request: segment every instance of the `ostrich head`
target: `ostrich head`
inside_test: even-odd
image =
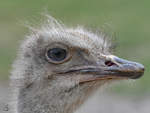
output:
[[[49,17],[48,22],[42,26],[38,29],[33,29],[33,31],[23,42],[19,51],[18,57],[14,64],[11,78],[14,92],[14,98],[13,103],[14,109],[16,113],[72,113],[78,106],[84,102],[87,97],[91,94],[98,88],[105,83],[112,80],[121,79],[127,79],[129,78],[134,79],[138,78],[142,76],[144,72],[144,66],[138,63],[124,60],[116,56],[112,55],[110,49],[111,45],[110,41],[106,40],[102,34],[95,34],[81,27],[73,28],[68,28],[61,24],[51,17]]]

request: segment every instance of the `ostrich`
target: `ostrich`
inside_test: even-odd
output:
[[[32,31],[23,42],[20,47],[18,56],[13,65],[13,69],[11,75],[11,83],[13,94],[11,102],[13,109],[12,113],[72,113],[92,94],[100,87],[104,84],[109,82],[113,80],[130,79],[135,79],[139,78],[143,75],[144,71],[144,66],[138,63],[122,59],[118,57],[111,54],[111,41],[107,38],[101,33],[97,34],[87,30],[83,27],[69,28],[64,25],[59,23],[57,20],[50,16],[48,16],[47,22],[37,29],[31,28]]]

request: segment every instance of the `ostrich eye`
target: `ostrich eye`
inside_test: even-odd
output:
[[[48,50],[47,54],[48,58],[49,58],[54,61],[59,61],[57,62],[64,60],[65,59],[67,55],[67,51],[65,49],[59,48],[55,48]]]
[[[49,48],[46,53],[47,60],[52,63],[58,64],[61,63],[65,62],[69,57],[69,54],[67,49],[65,48],[60,47],[56,47],[54,48]]]

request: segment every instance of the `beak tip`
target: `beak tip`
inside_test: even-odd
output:
[[[135,75],[130,78],[132,79],[137,79],[143,76],[144,74],[145,69],[144,65],[143,65],[139,63],[137,63],[137,67],[136,65],[137,69],[136,74]]]
[[[144,65],[143,65],[139,63],[137,63],[137,67],[136,65],[138,71],[142,73],[144,73],[145,69]]]

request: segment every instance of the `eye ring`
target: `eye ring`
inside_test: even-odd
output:
[[[47,48],[46,53],[46,58],[48,61],[49,62],[55,64],[61,64],[67,61],[71,58],[71,53],[72,53],[70,49],[66,46],[61,44],[55,44],[51,45],[51,46]]]

